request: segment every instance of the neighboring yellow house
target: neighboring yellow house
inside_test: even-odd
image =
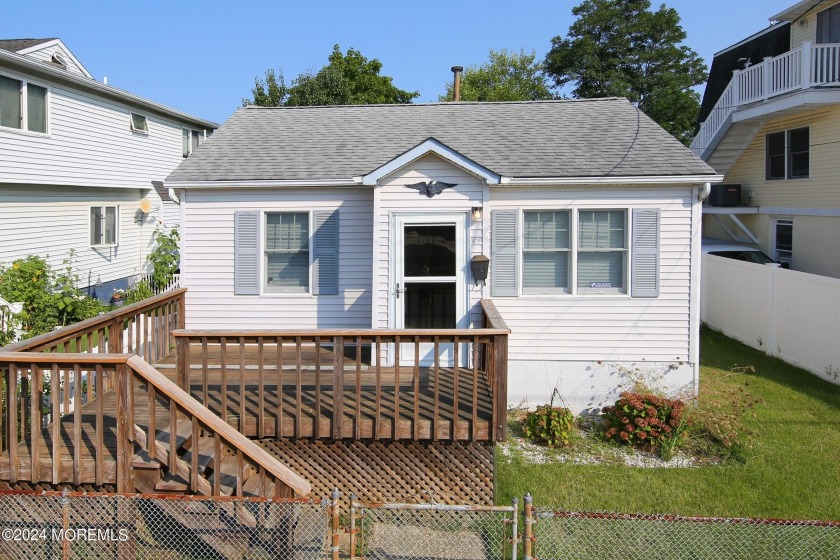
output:
[[[707,95],[721,95],[705,119],[692,145],[692,150],[725,177],[724,184],[741,184],[741,206],[704,206],[704,235],[754,244],[778,260],[790,263],[792,269],[840,278],[840,0],[804,0],[770,18],[775,25],[717,54],[711,71],[733,70],[732,77],[723,91],[707,91]],[[777,56],[766,56],[771,34],[789,33],[789,50]]]

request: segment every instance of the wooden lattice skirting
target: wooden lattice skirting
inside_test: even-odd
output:
[[[333,488],[338,488],[346,497],[352,492],[362,501],[424,503],[429,502],[432,493],[436,502],[454,504],[492,504],[494,496],[494,457],[493,444],[452,442],[348,441],[286,440],[260,440],[260,444],[290,468],[308,480],[312,486],[312,496],[319,498],[328,497]]]

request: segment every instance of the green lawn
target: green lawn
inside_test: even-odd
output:
[[[701,336],[701,394],[705,387],[721,390],[734,389],[748,381],[751,394],[764,401],[755,407],[755,416],[746,416],[743,421],[755,434],[745,462],[695,468],[650,469],[608,465],[524,464],[521,459],[507,459],[497,454],[497,502],[509,504],[512,497],[532,493],[536,505],[581,511],[610,511],[712,516],[840,520],[840,388],[803,371],[736,342],[714,331],[704,329]],[[742,372],[739,367],[752,365],[756,372]]]

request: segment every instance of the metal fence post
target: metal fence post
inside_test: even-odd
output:
[[[529,492],[524,498],[524,534],[523,538],[524,542],[524,560],[532,560],[533,530],[532,526],[533,522],[533,499]]]
[[[512,535],[511,544],[512,554],[511,556],[512,560],[517,560],[519,536],[518,535],[518,498],[513,496],[512,503],[513,507],[512,528]]]
[[[332,519],[331,560],[339,560],[340,529],[339,510],[339,504],[340,492],[336,487],[331,494],[331,515]]]
[[[355,512],[355,501],[357,497],[354,493],[350,493],[350,515],[349,522],[350,544],[350,556],[351,560],[355,560],[356,542]]]

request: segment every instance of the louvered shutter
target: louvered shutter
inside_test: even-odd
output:
[[[234,216],[234,267],[234,295],[259,295],[259,281],[258,228],[259,215],[258,211],[235,211]]]
[[[338,291],[338,248],[339,242],[338,238],[339,216],[338,211],[314,211],[314,224],[315,232],[314,236],[313,281],[313,295],[336,295]]]
[[[491,268],[491,296],[518,296],[518,291],[516,241],[518,214],[517,210],[492,210],[491,215],[491,231],[492,245]]]
[[[658,209],[633,209],[633,241],[632,248],[631,293],[632,297],[659,297],[659,244],[660,214]]]

